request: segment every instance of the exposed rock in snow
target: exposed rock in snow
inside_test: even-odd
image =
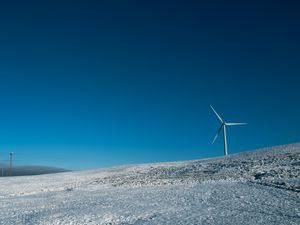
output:
[[[179,162],[150,164],[119,167],[108,169],[23,177],[6,177],[0,179],[0,224],[101,224],[105,225],[130,224],[227,224],[300,224],[300,144],[293,144],[211,159]]]

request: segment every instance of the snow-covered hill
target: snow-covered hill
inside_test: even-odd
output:
[[[202,160],[117,167],[111,169],[63,173],[37,176],[13,177],[6,177],[0,178],[0,224],[6,225],[15,224],[98,224],[108,225],[145,224],[173,225],[180,224],[222,224],[226,225],[269,224],[300,224],[300,144],[293,144],[217,158]]]

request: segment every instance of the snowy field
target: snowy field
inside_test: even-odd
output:
[[[300,144],[293,144],[211,159],[170,163],[150,164],[121,167],[102,170],[71,172],[47,175],[20,177],[6,177],[0,178],[0,224],[6,225],[27,224],[91,224],[110,225],[145,224],[174,225],[185,224],[189,225],[200,224],[222,224],[226,225],[289,224],[300,225]]]

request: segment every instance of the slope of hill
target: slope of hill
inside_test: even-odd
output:
[[[109,169],[85,171],[23,177],[6,177],[0,179],[0,224],[92,224],[119,225],[134,224],[190,224],[245,224],[300,224],[300,144],[292,144],[222,157],[202,160],[138,165],[118,167]]]

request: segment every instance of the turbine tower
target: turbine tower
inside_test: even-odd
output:
[[[221,125],[216,134],[213,140],[212,145],[215,142],[218,136],[223,129],[224,145],[224,154],[226,157],[227,153],[227,145],[226,128],[228,126],[245,125],[248,123],[228,123],[224,121],[223,120],[220,116],[215,110],[212,106],[210,106],[213,111],[222,124]]]
[[[12,162],[13,152],[10,152],[9,155],[9,159],[10,163],[9,168],[9,176],[12,176],[12,165],[13,167]]]

